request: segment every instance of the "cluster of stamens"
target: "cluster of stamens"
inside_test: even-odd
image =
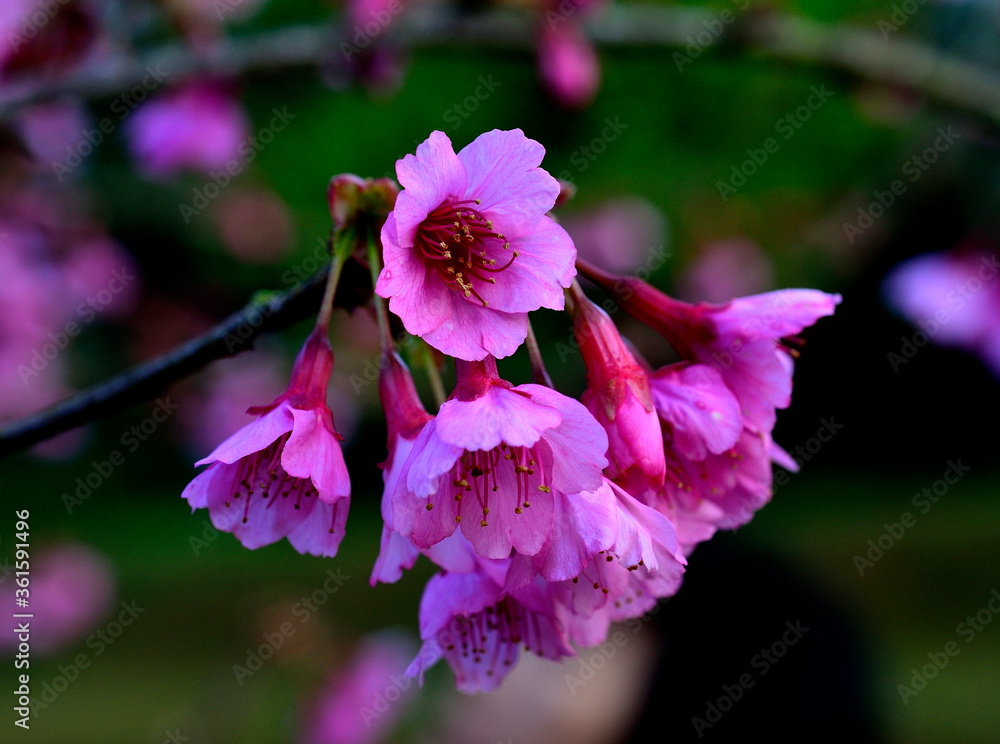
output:
[[[247,524],[249,509],[255,493],[259,493],[267,502],[264,508],[270,509],[280,497],[284,500],[294,498],[293,509],[300,510],[304,501],[313,498],[318,498],[319,494],[310,478],[299,478],[289,475],[281,465],[281,455],[291,433],[286,433],[266,448],[241,459],[233,465],[233,475],[232,494],[225,504],[225,508],[231,508],[234,503],[243,499],[243,510],[242,523]],[[329,532],[334,533],[332,524]]]
[[[609,550],[599,552],[592,562],[585,567],[578,576],[572,579],[572,584],[579,584],[582,576],[585,585],[590,585],[595,590],[599,590],[605,594],[609,594],[608,581],[606,574],[608,563],[620,562],[619,556]],[[638,564],[626,567],[629,572],[635,571],[645,564],[641,559]]]
[[[535,491],[547,493],[551,492],[551,485],[547,483],[546,474],[540,463],[535,447],[510,447],[503,442],[493,450],[466,451],[455,464],[451,473],[451,486],[457,490],[453,498],[457,505],[456,523],[461,523],[466,493],[473,492],[482,512],[480,527],[488,527],[488,516],[490,512],[490,496],[500,490],[500,486],[507,481],[498,482],[498,473],[505,467],[512,467],[517,490],[513,510],[515,514],[522,514],[524,509],[530,508],[529,494]],[[429,500],[426,507],[429,512],[434,506]],[[505,493],[493,498],[507,498]]]
[[[455,617],[446,629],[438,636],[444,655],[466,659],[470,658],[477,664],[487,660],[486,676],[493,676],[499,663],[508,668],[516,662],[519,649],[522,642],[526,651],[534,653],[541,657],[546,655],[543,640],[543,635],[539,617],[513,601],[504,598],[496,605],[467,617]],[[460,664],[453,664],[453,668],[459,668]]]
[[[469,204],[480,205],[480,199],[457,201],[446,201],[429,214],[417,229],[414,246],[421,252],[427,263],[447,284],[456,288],[467,297],[475,297],[485,308],[489,304],[477,290],[474,282],[496,284],[496,279],[492,275],[509,268],[519,253],[513,250],[507,264],[497,267],[497,259],[490,256],[498,250],[510,250],[510,244],[502,234],[494,230],[493,222]]]

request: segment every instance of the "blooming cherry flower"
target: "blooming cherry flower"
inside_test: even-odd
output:
[[[808,289],[788,289],[740,298],[718,305],[703,303],[692,305],[673,299],[636,277],[619,277],[586,265],[585,274],[612,294],[626,311],[664,336],[682,358],[715,367],[738,399],[746,425],[757,431],[770,432],[775,424],[777,408],[786,408],[791,402],[793,359],[796,354],[797,334],[824,316],[831,315],[841,300],[841,296]]]
[[[580,645],[589,646],[602,642],[606,637],[610,623],[641,615],[653,608],[658,599],[672,596],[680,588],[687,561],[683,554],[676,529],[668,517],[635,498],[611,481],[607,481],[605,487],[612,493],[617,530],[614,542],[607,550],[598,554],[572,579],[554,584],[552,590],[560,609],[560,618],[571,639]],[[519,558],[515,556],[510,574],[517,572]],[[516,584],[517,578],[508,578],[508,586]]]
[[[575,654],[558,619],[558,609],[551,593],[540,579],[519,591],[505,594],[502,590],[505,572],[511,562],[507,561],[479,562],[474,572],[462,573],[443,572],[432,577],[426,586],[420,608],[420,628],[423,647],[408,669],[408,674],[422,680],[424,671],[443,657],[453,670],[457,689],[468,694],[497,688],[517,662],[521,648],[553,661]]]
[[[308,338],[295,363],[288,389],[269,405],[248,409],[259,418],[233,435],[195,465],[210,464],[182,493],[193,508],[208,508],[214,527],[233,533],[245,547],[254,549],[286,537],[299,552],[330,557],[335,555],[344,534],[349,504],[350,482],[330,410],[326,404],[326,393],[334,359],[325,330],[318,327]]]
[[[607,436],[583,405],[541,385],[528,384],[515,387],[498,377],[494,360],[488,358],[482,362],[458,364],[458,384],[452,396],[416,438],[393,495],[394,527],[420,547],[430,547],[460,528],[481,556],[488,558],[507,558],[512,548],[529,556],[539,552],[549,536],[556,500],[583,491],[594,491],[603,483],[601,471],[606,465]]]
[[[403,188],[381,232],[385,265],[376,283],[376,293],[390,300],[389,309],[399,316],[408,332],[421,337],[441,352],[470,362],[490,355],[500,358],[512,354],[527,337],[527,313],[541,307],[563,309],[563,290],[574,278],[576,251],[567,233],[545,213],[552,208],[559,193],[559,183],[539,166],[545,149],[518,130],[484,133],[456,155],[447,136],[435,131],[416,151],[397,162],[397,175]]]

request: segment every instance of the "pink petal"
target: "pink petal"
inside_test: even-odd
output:
[[[451,141],[444,133],[435,130],[417,149],[415,155],[408,154],[396,164],[397,177],[403,189],[397,198],[394,209],[398,241],[404,247],[413,247],[417,228],[426,217],[449,197],[464,194],[468,191],[465,167],[459,157],[455,155]]]
[[[448,290],[443,283],[437,282],[447,293],[451,315],[439,325],[423,334],[423,339],[443,353],[466,361],[477,361],[491,355],[499,359],[509,356],[517,350],[527,337],[527,313],[508,313],[471,302],[458,292]]]
[[[408,539],[384,525],[382,531],[379,554],[375,563],[369,584],[374,587],[377,582],[388,583],[394,583],[401,578],[403,569],[408,570],[412,568],[420,554],[419,549]]]
[[[738,401],[725,383],[722,374],[707,365],[668,366],[650,376],[650,386],[655,407],[659,415],[670,424],[673,444],[684,456],[694,460],[703,460],[709,451],[718,455],[735,445],[744,429]]]
[[[552,482],[566,493],[577,493],[585,491],[594,491],[600,488],[604,480],[601,472],[608,464],[605,454],[608,448],[608,438],[606,433],[590,412],[580,403],[544,386],[526,383],[513,389],[529,394],[535,402],[556,408],[562,416],[562,424],[545,432],[543,440],[551,450],[553,458],[552,469]]]
[[[548,581],[561,581],[575,578],[598,553],[611,547],[615,540],[617,525],[615,497],[609,485],[605,484],[595,492],[584,492],[568,496],[561,494],[555,494],[552,528],[544,550],[535,558],[534,565],[538,573]]]
[[[436,420],[438,435],[445,441],[468,451],[489,451],[504,443],[513,447],[531,447],[542,437],[543,433],[562,424],[562,417],[559,411],[530,397],[497,385],[491,385],[482,397],[470,401],[450,400],[441,407]]]
[[[307,499],[317,502],[312,510],[288,536],[289,543],[300,553],[325,557],[334,557],[337,553],[339,546],[345,535],[349,508],[349,499],[343,498],[331,504],[315,499]]]
[[[286,403],[282,403],[245,426],[220,444],[210,455],[195,463],[196,466],[216,462],[231,464],[251,454],[265,449],[284,434],[292,430],[294,423],[291,407]]]
[[[576,250],[572,241],[564,229],[548,216],[542,216],[529,234],[510,240],[512,250],[519,254],[505,270],[495,275],[496,283],[477,286],[477,290],[493,309],[508,312],[528,312],[543,307],[558,310],[564,309],[565,295],[561,288],[568,288],[576,274],[575,264]],[[496,260],[506,263],[509,259],[509,253],[501,252]]]
[[[477,198],[481,200],[480,211],[495,222],[497,230],[509,238],[516,238],[529,233],[541,217],[553,207],[560,188],[556,179],[539,167],[545,152],[541,144],[526,137],[520,129],[505,131],[495,129],[481,135],[459,152],[458,156],[467,171],[466,198]]]
[[[291,436],[285,445],[281,458],[282,467],[293,477],[311,479],[319,494],[320,499],[329,504],[350,496],[350,480],[339,442],[332,430],[332,419],[328,419],[330,411],[321,409],[305,409],[291,408],[295,426]]]

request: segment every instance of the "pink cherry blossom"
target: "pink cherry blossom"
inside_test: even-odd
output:
[[[325,329],[317,329],[310,335],[296,361],[288,388],[269,405],[248,409],[260,417],[232,436],[196,465],[209,464],[209,468],[195,478],[182,493],[193,509],[208,508],[215,528],[233,533],[245,547],[254,549],[286,537],[299,552],[330,557],[335,555],[344,534],[349,504],[350,482],[331,412],[326,403],[327,388],[334,360]]]
[[[561,582],[552,590],[560,605],[560,618],[573,641],[585,647],[604,641],[610,623],[641,615],[653,608],[658,599],[672,596],[680,588],[687,562],[676,529],[668,517],[635,498],[610,480],[605,485],[614,498],[616,533],[614,543],[606,550],[598,554],[571,580]],[[523,560],[515,556],[512,573],[518,570],[518,562]],[[508,578],[508,587],[518,580]]]
[[[498,687],[517,662],[522,645],[526,651],[554,661],[575,654],[558,619],[558,609],[551,593],[540,578],[518,592],[504,594],[502,588],[508,560],[481,562],[473,573],[440,573],[431,578],[425,589],[420,608],[420,628],[423,647],[408,669],[408,674],[422,680],[424,671],[443,657],[453,670],[457,689],[468,694],[492,690]]]
[[[539,166],[545,151],[540,144],[525,137],[521,130],[485,132],[456,155],[446,134],[435,132],[410,155],[397,162],[397,175],[403,188],[381,232],[385,265],[377,281],[376,293],[390,300],[390,309],[401,319],[407,331],[422,338],[443,353],[468,361],[511,355],[527,336],[527,313],[541,307],[563,309],[564,291],[575,275],[575,249],[567,233],[545,213],[552,208],[559,191],[558,182]]]
[[[798,353],[796,335],[822,317],[832,314],[841,296],[808,289],[788,289],[735,299],[722,305],[703,303],[692,305],[673,299],[636,277],[619,277],[587,265],[585,274],[612,294],[626,311],[664,336],[682,358],[716,368],[739,401],[745,424],[756,431],[770,432],[775,424],[776,410],[790,405],[792,385],[793,359]]]
[[[230,162],[242,163],[241,146],[250,135],[249,121],[240,104],[219,85],[208,82],[195,82],[170,91],[140,107],[127,122],[126,132],[131,152],[141,168],[153,178],[168,177],[184,169],[206,173],[227,167]]]
[[[18,131],[31,153],[42,163],[51,168],[67,159],[68,153],[75,150],[86,132],[94,127],[92,121],[82,103],[75,101],[64,102],[60,101],[32,106],[19,112],[16,122]]]
[[[396,529],[420,547],[429,547],[460,529],[480,555],[487,558],[506,558],[512,549],[530,556],[540,551],[550,534],[556,499],[600,487],[608,442],[605,432],[583,405],[541,385],[528,384],[515,387],[497,377],[495,361],[488,357],[484,362],[458,363],[458,384],[452,396],[419,434],[400,475],[393,498],[393,518]]]

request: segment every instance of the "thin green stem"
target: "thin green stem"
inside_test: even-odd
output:
[[[344,259],[340,251],[335,249],[329,267],[326,286],[315,326],[322,331],[328,332],[333,310],[333,303],[342,270]]]
[[[385,300],[374,291],[382,266],[381,257],[374,240],[370,238],[367,248],[367,252],[372,282],[374,305],[381,338],[380,339],[383,352],[387,352],[394,348],[394,342],[391,331]]]

